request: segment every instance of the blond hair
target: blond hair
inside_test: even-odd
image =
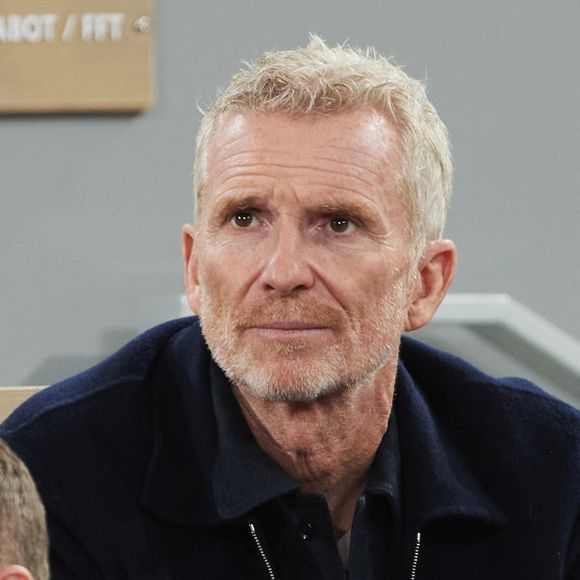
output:
[[[362,51],[343,44],[330,49],[321,38],[312,34],[307,47],[288,51],[266,52],[254,63],[248,63],[218,95],[212,107],[204,116],[197,136],[194,181],[197,216],[202,205],[202,191],[207,175],[207,160],[209,144],[218,127],[230,113],[244,111],[306,115],[330,114],[357,108],[370,108],[392,120],[398,129],[402,161],[398,183],[402,198],[408,210],[410,234],[415,257],[419,257],[426,241],[441,237],[451,196],[453,171],[447,130],[427,97],[424,85],[405,74],[403,70],[371,48]]]
[[[9,448],[4,441],[0,439],[0,565],[18,564],[27,568],[36,580],[49,580],[48,558],[48,540],[44,508],[40,499],[34,482],[26,466]]]

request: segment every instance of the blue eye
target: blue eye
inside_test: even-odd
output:
[[[246,228],[251,226],[254,221],[254,217],[251,212],[243,211],[239,211],[234,214],[231,221],[237,227],[242,228]]]
[[[345,217],[340,216],[330,219],[328,225],[331,230],[336,233],[349,233],[353,231],[356,227],[354,223],[349,219]]]

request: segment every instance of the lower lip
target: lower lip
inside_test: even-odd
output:
[[[312,328],[292,329],[276,328],[254,327],[247,330],[261,338],[281,341],[306,340],[319,339],[326,333],[330,332],[330,328]]]

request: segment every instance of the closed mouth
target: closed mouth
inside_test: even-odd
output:
[[[261,330],[295,331],[322,330],[330,328],[324,324],[299,321],[271,321],[273,322],[268,322],[253,324],[250,328]]]

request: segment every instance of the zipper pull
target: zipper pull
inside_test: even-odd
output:
[[[421,543],[421,532],[417,532],[416,543],[413,558],[411,571],[410,580],[415,580],[416,576],[416,572],[418,563]]]
[[[276,580],[272,565],[269,561],[261,542],[255,525],[250,519],[248,524],[251,536],[256,546],[258,552],[267,570],[269,580]]]

